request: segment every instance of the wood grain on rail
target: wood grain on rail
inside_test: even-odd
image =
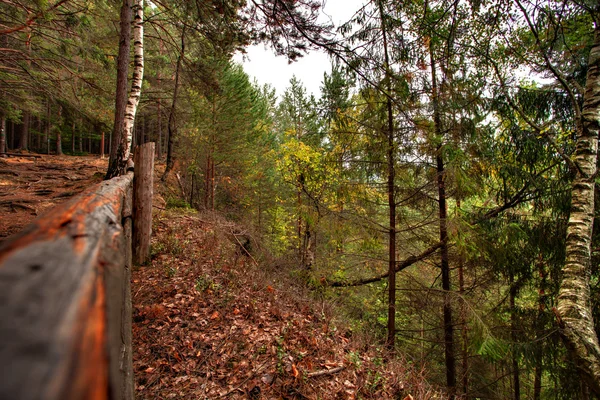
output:
[[[123,360],[130,356],[130,345],[124,340],[123,323],[127,324],[128,299],[131,238],[124,226],[129,226],[131,195],[132,173],[97,185],[38,219],[18,235],[3,242],[0,248],[0,399],[110,399],[126,398],[124,389],[131,374]]]

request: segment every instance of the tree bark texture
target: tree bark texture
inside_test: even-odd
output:
[[[133,259],[136,264],[141,265],[146,262],[150,254],[150,241],[152,229],[152,209],[153,187],[154,154],[155,148],[153,141],[136,147],[134,158],[134,194],[133,217]]]
[[[440,250],[440,258],[442,281],[442,288],[444,292],[443,318],[445,363],[446,369],[446,383],[448,394],[450,399],[454,399],[456,395],[456,363],[454,351],[454,339],[451,300],[450,296],[451,282],[448,247],[447,209],[445,179],[445,169],[442,152],[444,144],[440,144],[437,149],[435,158],[436,160],[439,212],[439,227],[440,243],[442,243]],[[441,142],[443,139],[442,122],[439,107],[439,96],[436,69],[436,64],[432,48],[430,44],[431,77],[432,81],[432,92],[433,114],[435,135]]]
[[[126,165],[128,159],[129,159],[137,108],[140,100],[143,79],[144,67],[144,51],[143,40],[144,36],[143,29],[143,0],[134,0],[133,9],[133,15],[134,19],[133,28],[134,54],[134,64],[132,78],[131,88],[125,112],[124,120],[123,135],[121,145],[123,149],[121,164]]]
[[[389,349],[393,350],[395,346],[396,324],[396,226],[395,176],[395,152],[396,154],[394,135],[394,118],[391,97],[391,75],[387,37],[387,29],[384,18],[383,1],[378,1],[379,14],[380,18],[380,27],[382,32],[383,42],[385,77],[387,95],[386,104],[386,117],[387,117],[385,134],[387,141],[386,145],[387,149],[386,155],[387,171],[387,187],[389,227],[388,236],[388,310],[387,333],[386,345]]]
[[[108,170],[105,179],[109,179],[120,175],[124,172],[126,167],[123,163],[124,150],[121,145],[122,141],[125,115],[127,104],[127,84],[129,60],[131,33],[130,25],[132,12],[130,4],[130,0],[124,0],[120,12],[120,30],[119,49],[117,61],[117,77],[115,107],[115,113]]]
[[[181,44],[180,53],[177,62],[175,74],[175,80],[173,98],[169,115],[168,124],[167,158],[165,171],[161,179],[162,181],[166,181],[168,175],[174,167],[174,156],[173,152],[174,148],[174,143],[176,138],[177,130],[175,119],[178,92],[181,66],[185,52],[185,25],[181,35]]]
[[[600,347],[595,330],[590,298],[591,246],[594,212],[594,193],[597,168],[598,137],[600,130],[600,27],[596,27],[594,44],[590,53],[582,113],[581,130],[578,134],[574,156],[577,172],[572,184],[570,214],[567,228],[566,243],[566,258],[557,303],[557,314],[561,334],[576,366],[596,395],[600,395]]]

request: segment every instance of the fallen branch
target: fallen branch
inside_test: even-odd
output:
[[[408,257],[404,260],[396,262],[395,274],[418,262],[426,258],[443,246],[443,242],[439,242],[434,245],[428,248],[421,253],[417,255]],[[389,273],[386,273],[375,277],[357,280],[358,281],[344,282],[329,282],[325,281],[324,285],[332,287],[349,287],[365,285],[366,284],[380,281],[388,277]]]
[[[184,199],[188,197],[186,197],[185,189],[180,176],[179,173],[177,173],[175,174],[180,188],[182,196]]]
[[[345,369],[345,366],[341,366],[331,369],[326,369],[313,372],[306,374],[307,378],[311,378],[323,376],[330,375],[340,372]]]
[[[259,264],[249,252],[246,248],[239,240],[237,237],[237,235],[233,233],[231,233],[234,238],[241,249],[245,252],[248,257],[250,257],[254,264],[258,266]]]

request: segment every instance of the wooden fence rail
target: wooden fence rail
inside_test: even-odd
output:
[[[102,183],[55,209],[51,213],[39,219],[18,235],[0,245],[0,399],[133,399],[133,385],[131,342],[131,298],[130,289],[132,221],[132,188],[133,172]]]

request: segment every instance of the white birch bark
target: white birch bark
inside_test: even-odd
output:
[[[574,160],[577,170],[576,176],[572,184],[572,195],[566,241],[566,257],[557,305],[557,312],[562,336],[575,364],[585,378],[589,386],[596,394],[600,394],[600,347],[595,329],[590,300],[591,246],[594,212],[594,193],[597,168],[598,136],[600,132],[600,28],[596,28],[594,45],[590,51],[583,107],[581,128],[578,134]]]
[[[134,65],[132,77],[132,84],[127,104],[125,113],[123,134],[126,141],[125,148],[123,155],[123,162],[130,158],[134,124],[137,108],[140,100],[144,69],[144,51],[143,38],[144,40],[143,23],[144,0],[135,0],[132,8],[134,17],[133,26],[134,54]]]

